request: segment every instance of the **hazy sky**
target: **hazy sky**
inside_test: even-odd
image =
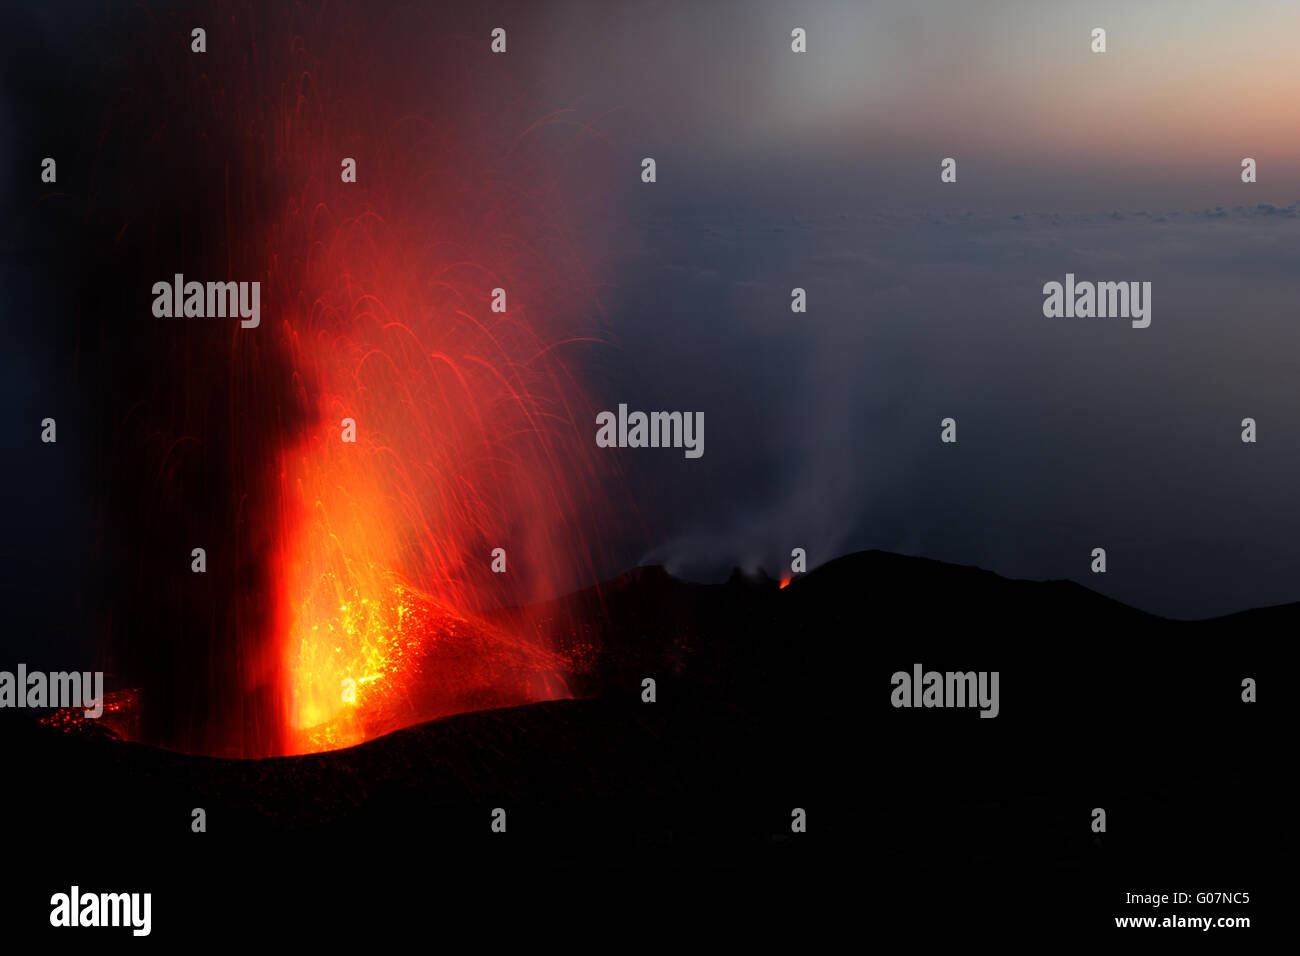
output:
[[[1082,208],[1115,203],[1217,204],[1237,197],[1235,169],[1247,154],[1261,162],[1259,192],[1278,202],[1280,184],[1300,178],[1300,104],[1294,94],[1294,50],[1300,39],[1300,6],[1286,2],[1019,2],[943,3],[903,2],[544,4],[520,37],[518,51],[533,66],[538,100],[591,113],[618,147],[680,162],[664,172],[670,189],[707,186],[727,192],[780,178],[772,200],[837,205],[853,201],[893,207],[999,208],[1008,206]],[[945,155],[959,159],[961,189],[940,191],[934,169]],[[796,25],[808,30],[808,53],[792,55],[789,32]],[[1092,28],[1107,29],[1108,52],[1090,52]]]
[[[534,69],[539,103],[568,107],[607,137],[610,157],[632,168],[646,154],[659,160],[659,182],[648,188],[629,175],[612,183],[604,213],[625,220],[625,248],[607,251],[598,270],[609,284],[611,334],[621,348],[597,393],[638,407],[706,409],[709,450],[701,463],[640,454],[627,470],[650,527],[650,545],[636,555],[703,577],[723,575],[733,563],[776,567],[798,543],[820,562],[854,548],[877,547],[980,565],[1012,577],[1069,577],[1147,610],[1184,617],[1300,599],[1292,477],[1300,465],[1293,322],[1299,248],[1300,147],[1294,82],[1300,6],[1286,3],[780,3],[572,6],[546,20]],[[1045,320],[1041,286],[1069,271],[1082,278],[1153,281],[1154,321],[1146,331],[1105,320]],[[1268,422],[1268,440],[1243,446],[1239,421],[1249,415]],[[1086,571],[1092,547],[1107,545],[1112,567],[1105,578]],[[938,443],[939,418],[959,419],[959,446]],[[810,313],[790,314],[789,288],[809,288]],[[789,52],[792,27],[808,29],[808,54]],[[939,182],[939,160],[958,159],[958,183]],[[1259,183],[1240,182],[1242,157],[1258,160]],[[1108,53],[1090,52],[1091,29],[1106,28]]]

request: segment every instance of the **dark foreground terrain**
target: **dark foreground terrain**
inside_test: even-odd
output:
[[[1296,842],[1296,755],[1292,648],[1300,604],[1189,624],[1149,617],[1071,583],[1009,581],[979,570],[869,551],[836,560],[780,589],[766,577],[692,586],[651,568],[497,623],[522,628],[560,621],[572,653],[590,664],[574,681],[575,699],[454,716],[398,732],[347,751],[253,762],[194,757],[38,724],[25,711],[0,714],[6,881],[0,915],[10,940],[48,929],[51,895],[77,884],[87,891],[151,891],[155,940],[330,942],[358,938],[377,948],[467,948],[518,939],[553,948],[598,935],[613,949],[642,938],[693,948],[797,933],[808,950],[910,939],[921,953],[936,934],[992,942],[1041,930],[1063,939],[1198,931],[1115,929],[1113,917],[1154,912],[1125,903],[1125,893],[1249,891],[1249,905],[1163,907],[1155,915],[1251,916],[1237,946],[1285,933]],[[926,669],[1000,671],[1000,716],[981,720],[975,710],[892,708],[890,676],[919,662]],[[126,930],[57,930],[73,943],[134,942]],[[1242,678],[1258,680],[1258,703],[1241,702]],[[641,678],[657,679],[658,702],[641,702]],[[1107,810],[1107,832],[1090,832],[1092,808]],[[807,833],[790,833],[792,809],[807,811]],[[191,833],[191,811],[206,810],[207,833]],[[506,809],[507,833],[492,833],[491,812]]]

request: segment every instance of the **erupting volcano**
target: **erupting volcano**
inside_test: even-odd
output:
[[[270,300],[285,309],[278,328],[308,422],[279,455],[281,608],[276,617],[290,751],[346,746],[411,722],[465,710],[567,696],[561,660],[546,649],[472,619],[478,610],[545,591],[553,569],[571,567],[585,547],[572,520],[590,496],[590,413],[564,364],[564,346],[575,338],[565,311],[581,281],[579,262],[559,223],[529,187],[539,170],[455,139],[422,117],[394,117],[362,138],[364,190],[338,181],[337,158],[360,152],[356,144],[331,141],[338,109],[325,110],[313,65],[277,124],[284,134],[276,159],[303,183],[271,230]],[[359,102],[355,114],[384,116],[375,103]]]
[[[284,698],[294,751],[352,744],[379,730],[462,710],[565,696],[560,659],[467,617],[510,591],[493,583],[492,554],[503,579],[569,563],[580,544],[546,516],[574,514],[578,507],[567,471],[589,455],[574,427],[575,392],[537,331],[510,312],[490,314],[485,285],[518,289],[521,283],[461,261],[438,262],[440,243],[418,244],[375,216],[348,222],[321,250],[305,284],[315,292],[310,315],[283,323],[302,400],[317,417],[281,454],[281,573]]]
[[[488,43],[436,35],[409,9],[381,23],[353,23],[342,12],[250,7],[212,18],[206,54],[185,56],[182,22],[150,51],[160,62],[141,65],[143,91],[158,68],[177,71],[171,82],[191,109],[187,124],[172,122],[168,104],[124,96],[107,127],[134,151],[132,128],[148,143],[169,142],[166,169],[185,165],[190,191],[184,227],[150,234],[141,257],[159,275],[261,282],[261,324],[253,329],[221,318],[156,319],[146,350],[164,349],[162,361],[138,361],[147,396],[127,390],[115,426],[138,443],[146,476],[130,509],[151,554],[204,543],[211,549],[209,588],[142,567],[140,579],[163,577],[176,606],[168,610],[154,587],[147,599],[163,610],[125,614],[129,627],[155,635],[127,646],[128,665],[153,667],[139,696],[155,743],[214,753],[253,757],[344,747],[414,722],[457,712],[567,696],[566,661],[549,647],[486,622],[482,611],[534,601],[592,575],[591,526],[601,485],[590,431],[594,415],[573,373],[579,351],[599,342],[597,299],[569,217],[575,148],[594,139],[589,128],[527,113],[518,103],[520,76],[505,65],[488,72]],[[123,149],[118,175],[130,179],[141,158]]]

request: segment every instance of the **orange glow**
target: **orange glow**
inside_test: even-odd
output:
[[[230,274],[261,282],[261,326],[232,329],[232,356],[211,358],[230,377],[231,477],[244,483],[250,551],[239,556],[249,594],[234,597],[258,606],[229,643],[245,686],[236,689],[213,751],[253,757],[345,747],[420,721],[459,712],[567,696],[566,662],[550,650],[549,634],[511,634],[483,620],[492,610],[529,604],[591,579],[592,555],[586,530],[596,522],[604,484],[594,442],[594,414],[571,370],[575,350],[594,342],[600,308],[568,214],[575,149],[595,133],[507,101],[485,108],[479,57],[439,59],[439,81],[426,89],[374,59],[373,27],[423,63],[428,51],[447,47],[421,13],[377,24],[343,10],[269,6],[241,28],[274,42],[242,42],[240,68],[224,72],[219,96],[197,69],[189,78],[246,149],[222,199]],[[506,573],[493,573],[492,555],[503,548]],[[345,158],[356,159],[356,177],[345,176]]]
[[[599,496],[591,409],[565,363],[566,350],[591,340],[574,333],[593,313],[584,267],[567,244],[561,211],[514,185],[500,169],[486,181],[479,161],[461,149],[430,159],[429,129],[403,121],[378,139],[376,186],[364,194],[319,178],[315,149],[293,160],[309,173],[268,237],[276,250],[267,299],[284,305],[274,331],[292,374],[290,420],[276,470],[281,525],[275,574],[283,597],[276,631],[286,746],[290,753],[344,747],[413,723],[457,712],[567,696],[564,662],[534,638],[505,633],[483,621],[482,612],[556,593],[558,579],[590,564],[583,528]],[[490,567],[497,548],[504,549],[505,574]],[[429,162],[438,162],[439,177],[426,175]]]
[[[574,490],[558,463],[581,463],[589,453],[569,418],[554,413],[568,397],[554,363],[527,327],[504,316],[470,315],[473,304],[419,296],[415,274],[385,260],[369,262],[375,286],[406,293],[407,322],[398,322],[378,298],[358,296],[347,310],[323,307],[333,294],[322,296],[305,335],[286,327],[301,387],[316,419],[295,445],[284,450],[281,473],[284,664],[289,749],[294,753],[345,747],[404,725],[463,710],[565,696],[564,663],[546,649],[498,631],[480,620],[476,612],[500,602],[493,586],[516,580],[490,572],[492,549],[504,546],[507,569],[528,559],[543,569],[568,560],[580,543],[562,519],[576,508]],[[425,673],[432,666],[455,672]]]

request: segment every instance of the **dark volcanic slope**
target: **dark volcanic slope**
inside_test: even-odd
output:
[[[95,735],[64,734],[10,713],[0,725],[8,766],[21,769],[4,786],[14,849],[37,861],[26,893],[34,899],[73,879],[63,861],[91,851],[158,890],[160,868],[213,879],[270,880],[285,893],[284,873],[351,863],[376,880],[414,859],[441,873],[569,865],[590,878],[608,867],[725,867],[722,889],[791,878],[823,901],[862,890],[836,873],[892,873],[891,889],[873,894],[872,907],[917,906],[917,886],[935,899],[950,884],[968,901],[1026,893],[1026,917],[1064,906],[1095,922],[1122,888],[1223,888],[1259,880],[1295,842],[1295,825],[1282,822],[1296,782],[1288,708],[1292,634],[1300,609],[1293,604],[1206,622],[1172,622],[1134,611],[1071,583],[1009,581],[975,569],[869,551],[839,559],[781,589],[765,577],[694,586],[649,567],[543,607],[500,614],[503,627],[560,628],[565,652],[583,665],[573,684],[580,699],[455,716],[399,732],[348,751],[250,762],[183,756]],[[999,670],[1001,714],[989,721],[970,711],[891,708],[890,675],[916,663],[932,670]],[[1088,832],[1090,810],[1106,807],[1110,829],[1100,838]],[[792,836],[788,821],[795,806],[808,810],[809,833]],[[1241,703],[1240,681],[1258,679],[1260,703]],[[508,810],[507,835],[489,832],[494,807]],[[207,811],[208,833],[189,832],[194,807]],[[658,702],[640,701],[643,677],[658,681]]]

